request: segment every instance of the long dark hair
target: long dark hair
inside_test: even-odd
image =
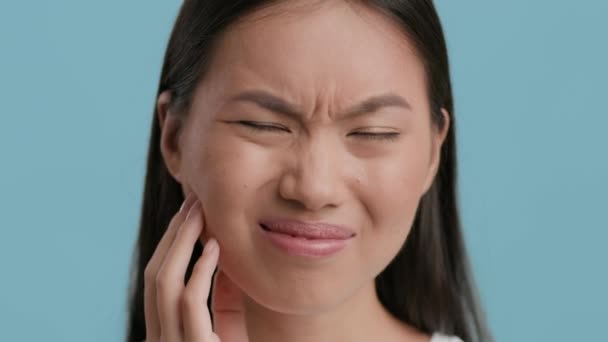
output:
[[[438,128],[444,125],[440,108],[444,108],[452,115],[451,125],[441,151],[441,162],[433,184],[421,199],[411,231],[399,253],[376,279],[376,288],[380,301],[395,317],[427,333],[441,332],[458,336],[466,342],[491,341],[492,337],[487,327],[474,283],[461,229],[457,198],[457,179],[454,110],[447,50],[441,24],[432,0],[362,1],[369,7],[380,11],[400,25],[415,47],[425,67],[429,98],[433,122]],[[166,49],[157,95],[166,90],[172,93],[170,106],[174,112],[186,113],[191,103],[193,91],[198,82],[203,79],[212,56],[214,42],[229,25],[245,15],[278,1],[210,0],[186,0],[180,9]],[[133,342],[145,339],[144,298],[144,270],[171,219],[184,199],[181,186],[168,172],[160,153],[160,140],[161,132],[155,108],[153,115],[138,239],[134,250],[128,306],[127,342]],[[189,279],[194,264],[201,254],[202,246],[197,241],[184,281]]]

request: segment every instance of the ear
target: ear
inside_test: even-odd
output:
[[[431,159],[429,167],[422,194],[423,196],[428,191],[432,184],[436,176],[441,160],[441,149],[442,147],[450,127],[450,116],[446,109],[442,108],[441,110],[444,120],[444,124],[441,130],[437,129],[434,125],[432,130],[431,155]]]
[[[181,184],[180,175],[181,157],[182,153],[179,138],[182,126],[181,121],[177,114],[170,110],[171,96],[171,92],[167,90],[161,93],[157,100],[156,111],[161,132],[160,145],[160,150],[165,164],[170,174]]]

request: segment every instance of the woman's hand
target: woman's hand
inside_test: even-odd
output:
[[[213,276],[219,257],[219,246],[213,237],[205,243],[203,253],[196,263],[187,285],[184,284],[185,273],[195,244],[204,231],[204,219],[200,203],[192,193],[186,199],[181,209],[172,219],[166,232],[157,247],[144,272],[144,305],[147,342],[248,342],[242,303],[242,291],[220,270]],[[214,333],[207,302],[212,281],[213,287],[212,308],[215,325]]]

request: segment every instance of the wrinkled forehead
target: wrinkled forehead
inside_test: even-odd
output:
[[[410,97],[425,97],[424,68],[406,34],[400,26],[385,15],[371,8],[345,1],[327,1],[304,4],[290,1],[263,8],[244,17],[226,30],[216,44],[211,70],[229,89],[259,86],[271,88],[296,101],[329,93],[352,99],[379,92],[394,91]]]

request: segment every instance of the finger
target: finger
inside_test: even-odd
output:
[[[219,257],[219,248],[216,239],[211,239],[205,244],[202,255],[195,265],[193,269],[192,275],[184,291],[182,301],[182,312],[183,316],[184,330],[186,341],[213,341],[213,327],[207,304],[212,279]]]
[[[185,286],[184,279],[187,268],[193,252],[194,246],[203,229],[201,205],[199,200],[192,207],[189,212],[186,219],[180,227],[173,242],[169,248],[158,273],[156,282],[157,290],[157,304],[161,329],[161,335],[169,341],[180,341],[183,337],[181,324],[182,320],[180,306],[181,296]]]
[[[156,301],[156,279],[158,271],[166,254],[169,247],[173,241],[179,227],[184,220],[188,211],[197,198],[191,193],[185,199],[178,213],[171,220],[167,229],[156,248],[144,271],[144,308],[146,335],[149,342],[154,342],[154,339],[160,337],[160,326]]]

